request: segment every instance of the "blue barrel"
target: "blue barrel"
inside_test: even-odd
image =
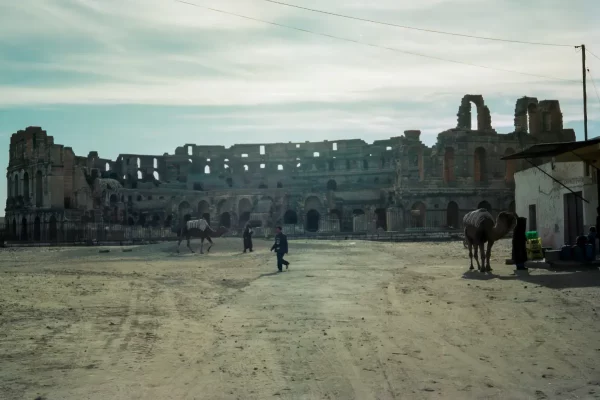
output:
[[[564,245],[561,249],[560,255],[560,259],[564,261],[568,261],[572,259],[572,256],[571,247],[567,245]]]
[[[594,261],[595,258],[594,249],[593,245],[588,243],[585,248],[585,257],[587,261]]]

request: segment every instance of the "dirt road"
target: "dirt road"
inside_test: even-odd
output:
[[[275,275],[275,256],[267,251],[271,243],[255,240],[256,252],[240,255],[241,239],[219,239],[210,255],[173,254],[173,243],[135,247],[131,253],[112,247],[110,253],[99,253],[99,248],[5,249],[0,253],[0,398],[5,399],[160,399],[571,399],[600,398],[600,274],[596,271],[565,271],[532,270],[530,276],[516,277],[503,261],[508,257],[508,243],[497,244],[492,262],[495,276],[484,280],[478,272],[465,274],[468,264],[462,243],[424,243],[402,244],[358,242],[290,241],[290,271]]]

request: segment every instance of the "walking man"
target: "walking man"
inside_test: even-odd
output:
[[[283,265],[286,265],[286,271],[289,267],[290,263],[282,258],[283,256],[288,253],[288,244],[287,237],[282,231],[282,229],[279,225],[276,229],[275,243],[274,243],[270,251],[275,251],[277,258],[277,263],[278,271],[282,272]]]
[[[247,223],[245,227],[245,229],[243,233],[244,251],[243,250],[244,254],[248,250],[253,253],[253,248],[252,239],[253,231],[249,223]]]

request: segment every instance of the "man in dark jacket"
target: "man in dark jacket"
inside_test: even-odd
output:
[[[278,226],[276,229],[275,243],[274,243],[270,251],[275,251],[277,256],[277,263],[278,271],[282,272],[283,265],[286,265],[286,271],[289,267],[290,263],[282,258],[283,256],[288,253],[288,245],[287,236],[282,232],[282,228]]]
[[[526,227],[527,219],[523,217],[518,217],[516,225],[513,232],[512,245],[512,258],[517,270],[527,270],[527,267],[525,267],[525,263],[527,260],[527,254],[526,245],[527,241],[526,236]]]
[[[243,233],[244,251],[243,250],[244,254],[248,250],[253,253],[253,248],[252,239],[253,231],[249,223],[245,225],[245,229]]]

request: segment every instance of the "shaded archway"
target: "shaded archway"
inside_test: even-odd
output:
[[[239,221],[239,227],[244,227],[249,220],[252,209],[252,204],[249,199],[245,198],[241,198],[238,204]]]
[[[151,225],[151,226],[155,227],[159,227],[161,225],[160,222],[160,216],[158,214],[154,214],[152,218]]]
[[[13,185],[14,183],[14,192],[13,196],[16,197],[20,196],[19,195],[19,177],[17,173],[14,178]]]
[[[386,231],[387,231],[387,213],[385,208],[379,208],[375,210],[376,218],[376,229],[380,228]]]
[[[48,237],[50,241],[54,241],[57,240],[58,235],[57,228],[57,220],[55,216],[51,216],[49,223]]]
[[[411,210],[411,215],[413,227],[419,227],[417,228],[425,227],[426,207],[423,202],[417,202],[412,205]]]
[[[225,212],[220,215],[220,226],[225,226],[223,227],[230,228],[231,226],[231,216],[229,212]]]
[[[30,193],[29,186],[30,182],[29,181],[29,176],[28,172],[25,172],[23,176],[23,193],[24,201],[27,202],[28,202]]]
[[[287,225],[295,225],[298,223],[298,219],[297,214],[294,210],[287,210],[284,215],[283,221],[285,221],[283,223]]]
[[[447,206],[447,226],[450,228],[455,229],[459,228],[459,208],[457,203],[453,201],[450,201]]]
[[[332,191],[338,190],[337,189],[337,182],[334,180],[332,179],[327,182],[327,190]]]
[[[27,241],[28,239],[27,223],[27,219],[25,218],[23,218],[21,222],[21,240],[23,241]]]
[[[479,147],[474,151],[474,182],[482,182],[487,180],[487,166],[486,153],[485,148]]]
[[[320,215],[318,211],[314,209],[312,209],[307,212],[306,219],[306,230],[310,232],[317,232],[319,228]]]
[[[169,227],[171,227],[172,223],[173,217],[172,215],[168,215],[166,219],[165,218],[164,226],[168,228]]]
[[[186,201],[182,201],[184,202],[181,202],[178,208],[179,214],[180,216],[191,212],[192,211],[191,208],[190,204]]]
[[[210,206],[208,202],[204,200],[203,200],[198,203],[198,215],[203,216],[210,213]]]
[[[490,203],[486,201],[482,201],[478,204],[477,209],[485,208],[484,209],[491,213],[492,211],[492,207]]]
[[[36,217],[34,221],[34,240],[36,241],[40,241],[41,239],[41,221],[39,217]]]
[[[514,182],[514,175],[516,171],[516,160],[506,160],[505,163],[505,179],[506,183],[510,183],[509,184]],[[510,148],[507,148],[504,154],[504,157],[511,155],[515,153],[514,149]]]
[[[443,176],[445,182],[451,182],[455,180],[454,170],[455,168],[455,155],[454,148],[448,146],[445,150],[443,168]]]
[[[115,205],[119,200],[117,195],[115,194],[113,194],[111,195],[109,200],[111,205]]]

